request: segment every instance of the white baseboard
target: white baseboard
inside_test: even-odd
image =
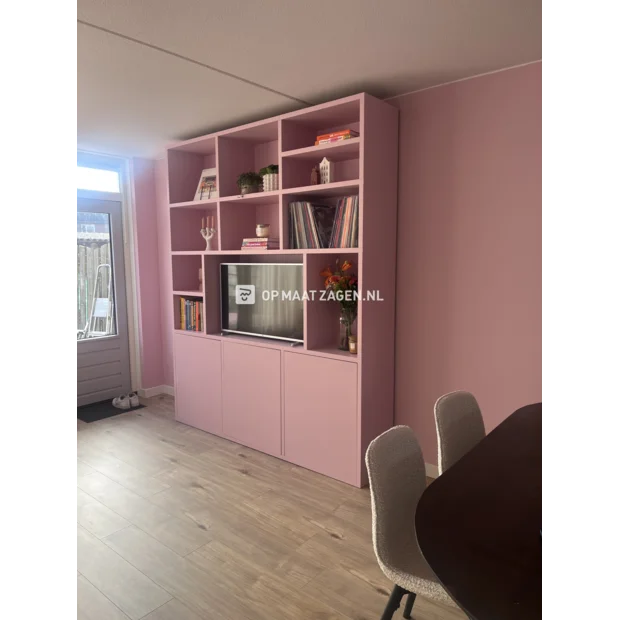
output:
[[[166,394],[174,397],[174,387],[167,385],[161,385],[155,387],[137,390],[140,397],[148,398],[162,394]]]
[[[425,463],[425,466],[426,476],[429,477],[436,479],[439,475],[438,466],[433,464]]]

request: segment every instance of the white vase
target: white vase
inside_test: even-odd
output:
[[[263,176],[263,191],[274,191],[279,189],[279,174],[267,174]]]

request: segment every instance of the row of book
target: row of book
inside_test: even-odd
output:
[[[180,330],[201,332],[203,328],[203,302],[198,300],[189,299],[184,297],[179,297],[180,309]]]
[[[293,249],[308,249],[354,247],[358,247],[358,237],[359,205],[358,195],[339,199],[336,206],[320,205],[303,201],[289,203],[289,247]]]
[[[341,141],[357,137],[359,137],[359,132],[351,129],[348,129],[339,131],[320,135],[316,136],[315,146],[322,144],[324,144]]]
[[[244,238],[243,240],[241,249],[250,251],[263,250],[275,249],[279,249],[279,239],[268,237],[263,238]]]

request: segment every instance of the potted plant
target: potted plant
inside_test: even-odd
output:
[[[255,172],[249,172],[240,174],[237,180],[237,184],[239,188],[242,195],[259,192],[262,181],[261,175]]]
[[[263,180],[263,191],[274,191],[279,189],[279,165],[273,164],[266,167],[262,168],[259,172]]]

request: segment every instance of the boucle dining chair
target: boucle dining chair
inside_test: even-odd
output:
[[[383,433],[371,442],[366,453],[366,464],[369,478],[372,510],[372,534],[374,550],[381,570],[395,585],[387,604],[381,620],[391,620],[404,595],[408,594],[403,616],[409,618],[417,594],[436,601],[456,606],[441,585],[424,559],[417,542],[414,521],[415,510],[426,485],[425,465],[420,447],[411,429],[405,426],[396,426]]]
[[[481,440],[485,437],[485,430],[482,415],[477,400],[471,393],[464,391],[454,391],[440,397],[435,403],[434,412],[437,433],[438,447],[438,464],[439,474],[444,472],[469,451]]]

